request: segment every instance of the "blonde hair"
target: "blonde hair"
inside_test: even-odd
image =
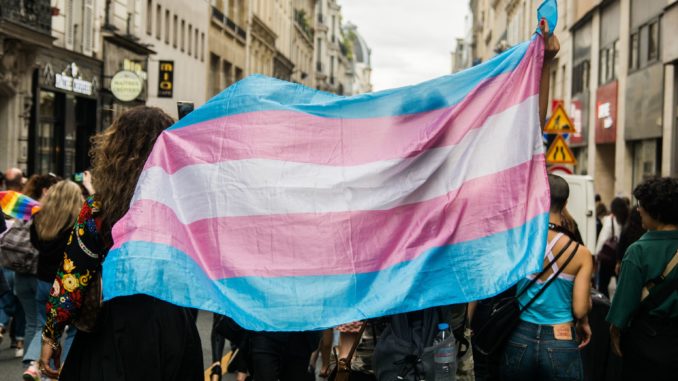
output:
[[[35,217],[34,222],[38,236],[41,240],[50,240],[56,238],[65,228],[74,224],[84,201],[80,187],[72,181],[64,180],[51,187],[48,193],[44,198],[40,211]]]

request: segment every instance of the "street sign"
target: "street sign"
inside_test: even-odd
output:
[[[571,120],[565,111],[563,106],[560,103],[553,111],[552,115],[545,127],[543,132],[547,134],[555,134],[572,133],[576,133],[575,127]]]
[[[576,160],[574,155],[561,135],[557,135],[555,139],[548,150],[546,154],[546,160],[548,164],[576,164]]]
[[[555,174],[563,173],[568,175],[572,175],[573,171],[569,168],[561,165],[553,165],[548,168],[548,173]]]

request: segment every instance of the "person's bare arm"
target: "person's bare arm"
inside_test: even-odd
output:
[[[550,83],[550,69],[552,60],[556,56],[560,49],[559,40],[555,34],[549,36],[549,29],[548,24],[545,19],[542,19],[540,23],[540,27],[544,41],[544,58],[541,76],[539,98],[539,112],[541,129],[543,130],[545,125],[546,117],[548,106]]]

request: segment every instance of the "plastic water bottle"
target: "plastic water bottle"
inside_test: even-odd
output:
[[[434,381],[454,381],[456,374],[456,346],[454,338],[451,338],[451,334],[449,326],[447,323],[440,323],[438,326],[439,331],[434,341],[435,350],[434,351]]]

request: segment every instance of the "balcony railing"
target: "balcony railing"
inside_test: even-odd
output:
[[[0,18],[17,23],[39,32],[50,35],[52,18],[50,0],[35,0],[31,1],[19,0],[0,0]]]
[[[226,28],[230,30],[235,34],[239,36],[244,39],[246,39],[246,31],[237,25],[234,21],[229,18],[219,10],[216,7],[212,6],[212,18],[217,20],[221,22]]]

